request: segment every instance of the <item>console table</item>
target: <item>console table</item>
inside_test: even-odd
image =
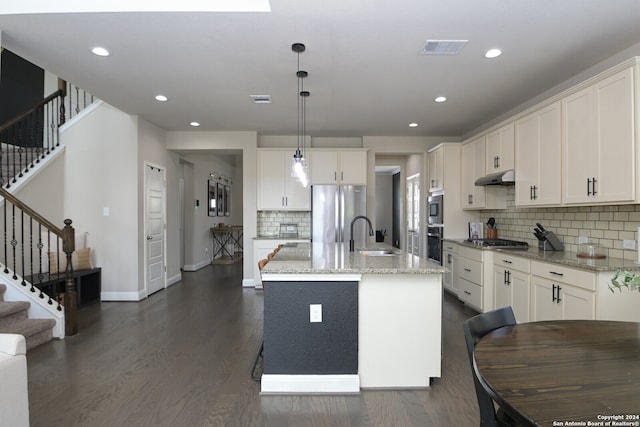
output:
[[[213,243],[213,261],[215,262],[218,257],[223,258],[234,259],[236,253],[240,253],[243,252],[242,240],[243,238],[243,226],[224,226],[222,227],[215,227],[211,228]]]

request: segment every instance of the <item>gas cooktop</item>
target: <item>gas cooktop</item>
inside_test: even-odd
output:
[[[511,249],[528,249],[528,243],[526,242],[510,240],[502,239],[467,239],[467,242],[471,243],[477,246],[484,247],[498,248]]]

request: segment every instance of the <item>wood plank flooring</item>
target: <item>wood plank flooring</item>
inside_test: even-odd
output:
[[[80,333],[74,337],[53,341],[28,352],[30,418],[32,427],[107,426],[175,426],[356,427],[409,427],[478,426],[479,418],[475,394],[463,338],[462,322],[475,313],[450,296],[446,295],[443,313],[444,333],[443,377],[434,381],[430,389],[389,391],[367,390],[358,395],[271,396],[259,395],[260,384],[250,379],[250,369],[262,338],[262,292],[240,287],[242,264],[213,265],[196,272],[185,272],[181,282],[140,302],[106,302],[87,306],[79,310]]]

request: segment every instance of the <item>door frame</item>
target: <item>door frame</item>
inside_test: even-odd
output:
[[[167,289],[167,240],[166,236],[167,232],[167,193],[166,168],[161,165],[146,161],[144,161],[143,172],[144,170],[143,199],[143,231],[142,235],[143,249],[143,280],[145,297],[149,297],[148,286],[148,248],[146,240],[147,232],[147,182],[147,168],[159,169],[162,173],[162,202],[163,224],[162,230],[163,238],[163,255],[164,281],[162,289]]]

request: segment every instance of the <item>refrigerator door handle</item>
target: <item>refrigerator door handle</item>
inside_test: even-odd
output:
[[[334,240],[336,242],[340,242],[341,240],[341,233],[339,225],[340,207],[340,192],[336,191],[334,194],[335,201],[334,220],[335,237]]]
[[[345,223],[344,225],[345,219],[345,196],[344,192],[341,187],[338,192],[339,201],[338,205],[339,213],[337,228],[340,234],[338,242],[344,242],[346,233],[345,228]]]

